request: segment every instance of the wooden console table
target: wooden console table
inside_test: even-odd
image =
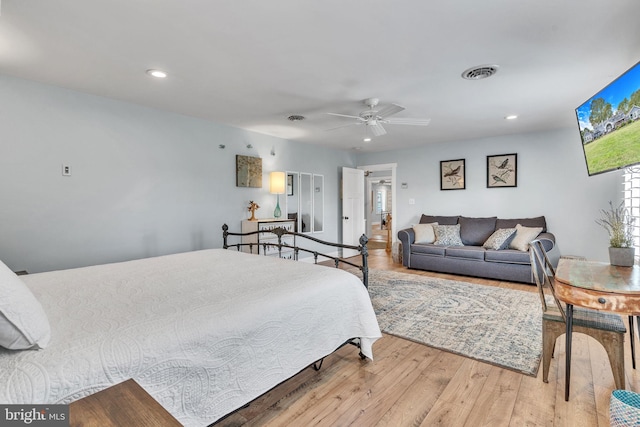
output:
[[[183,426],[141,387],[133,378],[71,403],[69,409],[70,427],[120,427],[125,426],[148,427],[178,427]]]
[[[561,259],[558,264],[555,276],[555,292],[558,299],[566,303],[567,307],[566,314],[567,319],[566,326],[566,371],[565,400],[568,400],[569,392],[570,362],[573,316],[573,306],[637,316],[640,315],[640,267],[636,265],[632,267],[618,267],[605,263],[573,259]],[[621,388],[624,388],[624,377],[622,380]]]

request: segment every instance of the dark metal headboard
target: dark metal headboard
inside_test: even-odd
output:
[[[268,230],[260,230],[244,233],[234,233],[228,231],[228,224],[222,225],[223,235],[223,249],[235,248],[239,251],[244,248],[248,248],[249,253],[253,253],[254,248],[263,247],[263,252],[266,256],[267,247],[278,247],[278,256],[282,257],[282,248],[293,249],[293,259],[298,261],[300,252],[305,252],[313,255],[314,261],[317,264],[319,256],[333,260],[336,268],[342,263],[359,269],[362,273],[364,287],[368,288],[368,251],[367,246],[368,238],[363,234],[359,240],[360,246],[347,245],[325,241],[297,232],[288,231],[280,227]],[[342,249],[349,249],[358,251],[361,257],[361,266],[344,258],[334,256],[314,250],[299,247],[297,243],[298,238],[306,239],[327,246]],[[278,243],[265,242],[259,243],[242,243],[228,244],[228,236],[236,236],[241,237],[254,235],[260,233],[271,233],[277,236]],[[295,236],[296,244],[292,246],[282,241],[282,235],[288,235]]]

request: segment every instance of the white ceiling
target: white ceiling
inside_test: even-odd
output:
[[[99,1],[75,0],[3,0],[0,7],[0,74],[10,75],[196,117],[296,141],[345,149],[386,150],[427,144],[574,126],[578,135],[574,109],[631,66],[640,60],[640,0],[386,0],[121,0]],[[330,112],[354,115],[365,109],[363,98],[378,97],[381,105],[395,102],[407,108],[393,117],[432,118],[429,127],[385,125],[389,134],[362,143],[365,126],[351,126],[331,131],[326,130],[349,123],[349,119],[326,115]],[[498,73],[487,80],[467,81],[459,75],[469,67],[488,64],[500,65]],[[144,73],[150,67],[165,70],[170,76],[163,80],[152,79]],[[305,115],[306,120],[294,123],[286,119],[291,114]],[[503,119],[509,113],[520,116],[515,122]]]

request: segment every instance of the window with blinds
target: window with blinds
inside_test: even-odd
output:
[[[633,225],[633,229],[634,247],[640,247],[640,167],[634,167],[632,168],[626,168],[624,175],[624,191],[623,189],[624,205],[630,215],[634,217],[635,221]],[[636,257],[638,257],[638,252],[636,249]]]

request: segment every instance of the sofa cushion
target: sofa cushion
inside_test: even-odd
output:
[[[481,246],[491,235],[495,230],[495,226],[497,217],[479,218],[474,218],[461,216],[459,219],[460,229],[460,236],[463,243],[465,245]]]
[[[528,252],[524,252],[516,250],[509,249],[503,250],[494,250],[488,249],[485,253],[485,261],[490,262],[496,262],[516,264],[523,264],[530,265],[530,258]]]
[[[497,219],[496,224],[496,229],[505,228],[514,228],[518,224],[528,227],[542,227],[544,233],[547,231],[545,216],[541,216],[533,218],[509,219]]]
[[[479,246],[455,246],[451,247],[447,247],[444,254],[448,257],[461,258],[469,259],[484,260],[485,254],[485,249]]]
[[[435,245],[458,246],[463,246],[463,243],[460,238],[460,224],[454,225],[437,225],[433,226],[436,236]]]
[[[411,244],[411,254],[422,254],[440,256],[444,257],[445,253],[446,246],[439,246],[428,244]]]
[[[440,225],[454,225],[458,223],[459,216],[429,216],[422,214],[420,221],[421,224],[426,223],[431,223],[436,222]]]
[[[509,245],[509,248],[514,249],[521,251],[528,251],[529,247],[529,243],[537,237],[542,231],[542,227],[527,227],[517,224],[515,228],[516,232],[515,236]]]
[[[435,240],[435,233],[433,229],[433,225],[439,225],[436,221],[435,223],[421,224],[417,224],[413,226],[415,237],[415,243],[432,244]]]
[[[515,236],[516,232],[516,228],[508,228],[506,229],[498,229],[486,240],[482,246],[487,249],[502,250],[507,249],[511,241]]]

